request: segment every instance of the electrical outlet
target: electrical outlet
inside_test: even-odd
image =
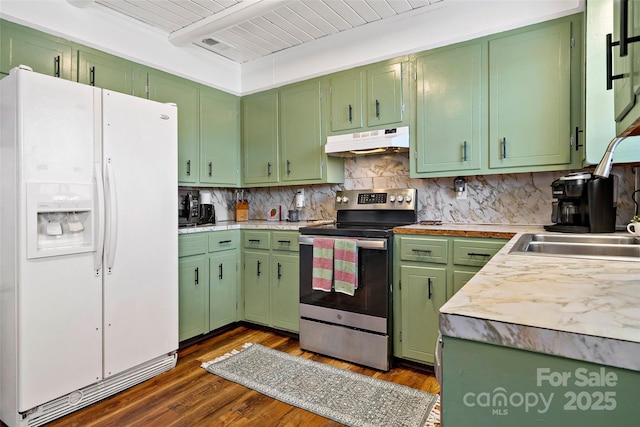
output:
[[[465,185],[463,190],[461,191],[456,192],[456,199],[459,200],[466,200],[467,198],[467,186]]]

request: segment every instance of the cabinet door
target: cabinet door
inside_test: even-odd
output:
[[[189,184],[198,183],[198,140],[197,136],[198,130],[198,94],[197,87],[185,80],[157,71],[150,71],[148,76],[149,86],[149,99],[160,102],[169,102],[177,104],[178,108],[178,183]]]
[[[0,72],[8,74],[11,69],[22,64],[30,67],[36,72],[69,80],[75,80],[73,61],[73,50],[70,44],[66,42],[47,35],[43,33],[13,24],[3,20],[0,29]]]
[[[269,325],[270,321],[270,295],[269,278],[270,276],[269,251],[244,251],[244,277],[243,275],[245,305],[244,303],[245,320],[265,325]]]
[[[78,82],[127,94],[133,94],[134,64],[117,57],[101,53],[80,51],[78,54]],[[143,93],[138,93],[137,96],[147,96]]]
[[[341,131],[361,128],[363,125],[362,102],[362,72],[358,71],[339,75],[330,79],[331,131]]]
[[[464,171],[479,169],[481,165],[482,119],[482,51],[480,43],[426,55],[417,59],[417,150],[418,154],[417,165],[417,172]]]
[[[242,99],[242,117],[243,183],[248,184],[277,183],[279,174],[278,165],[278,92],[268,92],[261,94],[247,97]]]
[[[453,278],[452,291],[451,295],[448,295],[448,298],[450,298],[456,293],[476,274],[478,270],[473,271],[453,270]]]
[[[271,316],[272,326],[279,329],[284,329],[297,332],[299,331],[299,258],[297,255],[281,254],[272,254],[271,259],[271,287],[272,291],[271,296]]]
[[[402,122],[404,108],[402,88],[402,63],[387,65],[372,68],[367,71],[367,127],[373,127]]]
[[[490,133],[489,168],[565,164],[571,161],[570,139],[571,135],[571,22],[565,21],[489,41]]]
[[[434,355],[438,334],[438,322],[439,310],[446,300],[446,268],[400,266],[402,317],[402,353],[404,357],[427,363],[434,363]]]
[[[237,186],[239,179],[240,132],[239,127],[239,98],[235,96],[218,91],[202,89],[200,93],[200,184],[211,184]]]
[[[280,145],[281,161],[280,170],[281,182],[294,181],[317,180],[322,179],[322,158],[323,160],[321,132],[320,97],[320,86],[318,81],[291,86],[280,91]]]
[[[206,311],[206,290],[208,279],[208,271],[206,258],[202,256],[182,258],[179,261],[179,342],[204,333],[208,331],[207,325],[208,317]]]
[[[232,323],[236,321],[237,297],[237,283],[238,273],[237,269],[238,259],[237,251],[223,251],[210,256],[209,261],[209,330],[213,330]]]

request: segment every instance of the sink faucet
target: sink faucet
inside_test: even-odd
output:
[[[607,178],[609,177],[611,171],[613,160],[613,154],[616,148],[619,144],[628,137],[624,136],[622,137],[616,137],[612,139],[607,148],[602,158],[598,164],[593,174],[598,177]]]

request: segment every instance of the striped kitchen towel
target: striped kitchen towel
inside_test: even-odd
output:
[[[333,273],[334,239],[328,238],[320,238],[316,237],[313,239],[312,286],[312,290],[319,290],[327,292],[331,292],[332,289]]]
[[[335,291],[347,294],[353,296],[358,286],[358,258],[356,241],[352,239],[336,239],[334,245],[334,285]]]

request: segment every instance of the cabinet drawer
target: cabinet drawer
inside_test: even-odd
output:
[[[207,241],[209,233],[195,233],[191,234],[187,234],[179,235],[178,243],[179,245],[179,257],[182,257],[194,255],[203,254],[207,252]]]
[[[401,260],[422,262],[432,263],[447,264],[447,255],[448,241],[445,239],[433,239],[411,238],[401,238],[400,245],[400,256]]]
[[[271,246],[270,243],[270,231],[243,231],[243,248],[262,249],[269,250]]]
[[[209,234],[208,244],[208,248],[209,252],[213,252],[226,250],[238,248],[239,242],[238,231],[217,231]]]
[[[503,240],[489,241],[472,241],[459,239],[461,240],[453,240],[453,262],[457,265],[465,265],[483,267],[503,246],[507,242]]]
[[[299,233],[295,232],[272,232],[271,237],[271,249],[276,250],[284,251],[299,252],[298,237]]]

